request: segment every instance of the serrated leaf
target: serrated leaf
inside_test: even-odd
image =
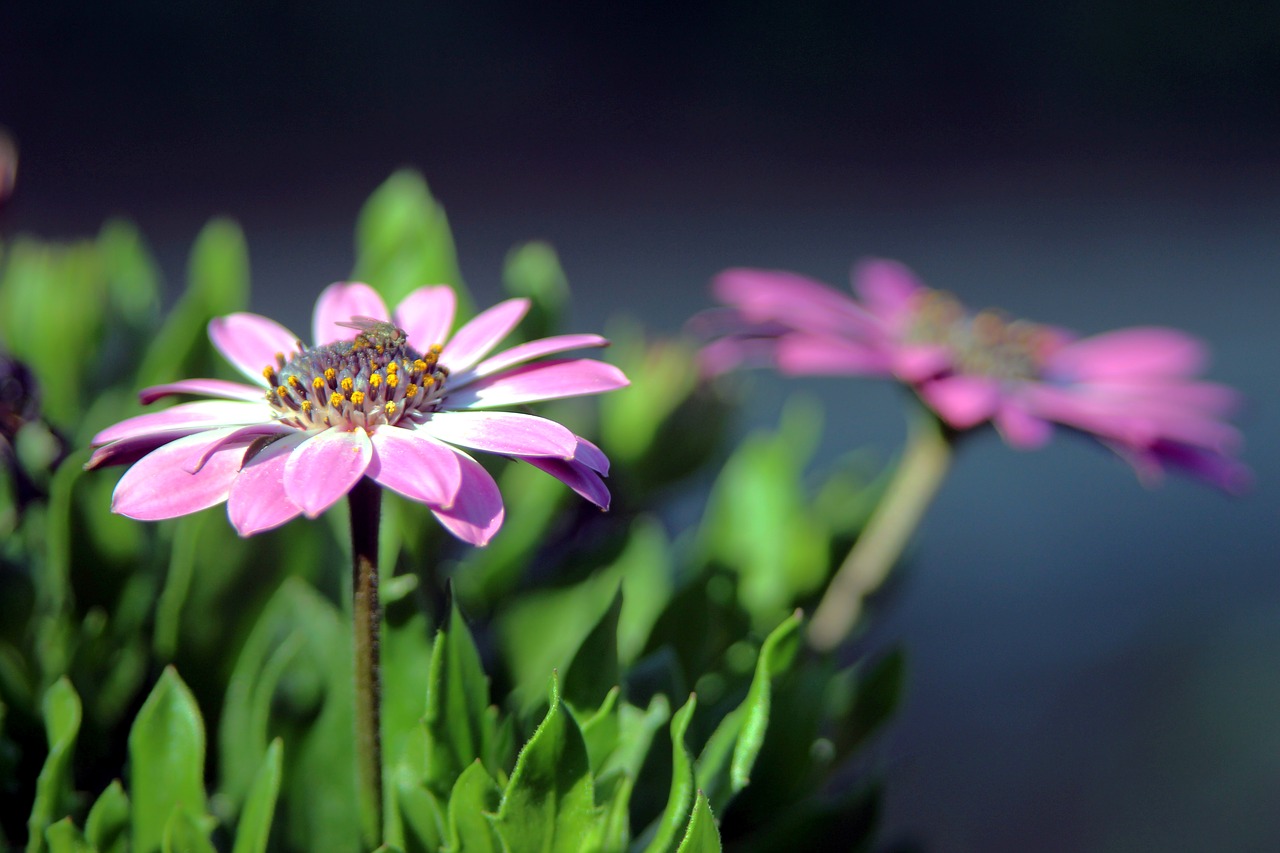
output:
[[[696,772],[699,788],[705,792],[716,808],[723,808],[735,794],[749,784],[751,769],[762,746],[769,721],[772,680],[790,666],[799,644],[800,613],[796,612],[771,632],[761,647],[747,696],[739,706],[724,717],[705,746],[697,762]]]
[[[43,833],[43,838],[50,853],[95,853],[94,848],[84,840],[80,832],[75,826],[69,816],[48,826]],[[32,849],[29,840],[28,849]]]
[[[270,743],[257,774],[250,788],[245,807],[241,814],[237,827],[233,853],[263,853],[267,848],[281,781],[283,743],[279,737]]]
[[[432,196],[423,177],[414,170],[402,170],[394,173],[374,191],[360,212],[356,229],[356,264],[352,279],[367,282],[381,293],[388,305],[395,306],[412,290],[424,285],[447,284],[453,286],[459,297],[460,319],[471,313],[470,303],[458,267],[455,246],[444,209]]]
[[[166,668],[136,717],[128,738],[132,800],[132,849],[138,853],[148,853],[161,848],[175,813],[204,816],[206,809],[204,782],[205,732],[202,718],[194,698],[171,665]],[[187,838],[184,824],[174,830]]]
[[[28,835],[27,853],[37,853],[41,848],[45,828],[64,815],[71,792],[71,781],[68,775],[72,755],[81,724],[82,710],[80,700],[69,680],[64,677],[53,683],[44,694],[42,708],[49,751],[36,783],[36,795],[28,822]]]
[[[595,776],[599,775],[604,761],[618,744],[620,727],[617,705],[621,690],[616,686],[608,692],[598,708],[586,719],[579,724],[588,753],[589,764]]]
[[[450,614],[446,625],[438,632],[432,653],[424,721],[427,732],[427,786],[442,800],[448,798],[458,776],[477,758],[486,759],[486,744],[492,737],[486,715],[489,704],[488,683],[471,633],[451,596]]]
[[[671,710],[665,696],[656,695],[645,710],[624,702],[617,711],[615,743],[597,776],[599,780],[597,793],[605,810],[602,851],[625,851],[631,839],[630,818],[630,802],[639,772],[649,753],[655,733],[667,722]]]
[[[672,780],[667,804],[662,815],[659,819],[653,839],[645,849],[647,853],[667,853],[675,843],[681,828],[687,824],[695,794],[696,782],[692,757],[685,743],[685,736],[697,705],[696,695],[691,694],[685,705],[680,708],[672,718],[670,728],[672,748]]]
[[[601,810],[596,807],[586,747],[577,724],[561,699],[556,680],[552,677],[548,713],[519,754],[494,824],[510,853],[573,853],[593,849],[599,844],[603,828]]]
[[[685,835],[677,849],[677,853],[720,853],[721,847],[718,829],[707,796],[699,791]]]
[[[90,810],[85,825],[85,838],[99,853],[124,853],[128,848],[128,840],[127,831],[130,819],[130,802],[118,778],[112,781],[99,797]]]
[[[502,853],[501,841],[491,821],[501,805],[502,792],[479,761],[468,766],[457,779],[450,796],[448,807],[449,843],[445,849],[450,853]]]
[[[601,706],[609,692],[620,683],[620,668],[618,658],[618,627],[622,604],[621,588],[617,587],[609,605],[578,648],[564,676],[563,699],[579,715],[593,712]]]

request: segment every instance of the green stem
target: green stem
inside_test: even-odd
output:
[[[378,543],[381,488],[369,478],[362,478],[349,494],[353,559],[353,610],[354,620],[356,747],[364,833],[370,849],[380,845],[382,832],[382,771],[380,709],[381,702],[380,633],[382,616],[378,590]]]
[[[953,448],[952,437],[932,415],[913,428],[902,458],[886,491],[843,563],[835,574],[815,612],[808,631],[810,645],[821,651],[830,650],[844,640],[859,618],[864,598],[880,586],[889,573],[938,490],[949,467]]]

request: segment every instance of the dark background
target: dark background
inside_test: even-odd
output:
[[[793,268],[841,285],[860,254],[895,256],[975,306],[990,304],[1089,332],[1142,322],[1181,326],[1213,342],[1216,378],[1246,391],[1246,459],[1259,475],[1253,494],[1232,500],[1180,479],[1148,492],[1123,465],[1070,438],[1025,455],[985,437],[966,448],[928,519],[869,645],[907,644],[911,667],[908,703],[880,756],[891,781],[885,841],[918,840],[929,850],[1280,850],[1280,582],[1275,555],[1280,514],[1276,332],[1280,302],[1280,4],[1094,0],[1067,4],[749,3],[697,6],[479,2],[432,5],[155,1],[107,4],[0,4],[0,119],[21,146],[17,193],[0,215],[2,230],[59,238],[92,234],[110,214],[138,221],[175,286],[192,238],[210,215],[231,214],[246,227],[254,264],[256,309],[304,329],[316,290],[350,270],[353,217],[369,192],[399,165],[417,165],[449,210],[465,275],[482,303],[497,295],[502,256],[515,241],[541,236],[556,243],[577,295],[575,327],[599,329],[614,312],[627,312],[668,333],[709,302],[706,281],[730,264]],[[877,383],[804,382],[828,406],[825,458],[860,444],[894,453],[904,433],[896,394]],[[776,422],[776,397],[767,394],[754,423]]]

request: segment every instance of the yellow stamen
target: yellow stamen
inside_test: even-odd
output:
[[[323,378],[317,375],[312,381],[312,386],[315,390],[319,391],[325,386],[325,382]]]
[[[276,374],[275,368],[269,365],[264,367],[262,373],[263,377],[270,383],[274,385],[274,378]]]
[[[301,404],[301,409],[303,413],[309,413],[312,408],[312,403],[308,400],[304,400]]]
[[[354,385],[353,380],[348,377],[341,380],[340,386],[343,392],[350,394],[352,392]]]
[[[324,372],[324,376],[326,381],[331,384],[335,381],[336,377],[336,370],[333,368],[327,368]]]
[[[369,378],[369,385],[375,389],[381,386],[383,380],[381,374],[374,372]]]
[[[429,388],[436,381],[434,376],[430,375],[425,375],[421,380],[422,384],[424,388]]]
[[[397,409],[396,403],[390,401],[385,404],[384,409],[387,416],[394,415]]]
[[[360,391],[356,391],[351,394],[351,401],[356,406],[362,406],[364,402],[365,396],[364,392]]]
[[[417,393],[419,389],[417,385],[412,383],[407,385],[405,391],[405,395],[406,399],[413,398]]]
[[[430,354],[438,357],[442,353],[443,347],[441,344],[434,344],[429,347],[429,352]]]
[[[389,375],[394,374],[398,371],[399,367],[397,362],[392,361],[387,364],[385,369]]]
[[[346,400],[345,396],[339,392],[335,392],[331,394],[329,405],[335,408],[340,407],[342,403]]]
[[[386,383],[388,387],[393,389],[397,387],[399,381],[398,376],[394,373],[390,373],[386,379]]]
[[[283,399],[288,395],[288,388],[285,386],[277,386],[275,390],[278,396]]]
[[[289,386],[295,389],[301,389],[301,383],[297,376],[291,375],[287,381]]]
[[[413,367],[415,375],[426,371],[428,366],[426,361],[417,358],[414,363]]]

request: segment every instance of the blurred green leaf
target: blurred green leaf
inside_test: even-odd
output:
[[[86,842],[80,832],[75,826],[69,816],[48,826],[43,833],[43,839],[47,844],[50,853],[94,853],[94,848]],[[33,840],[28,841],[28,850],[32,849]]]
[[[685,736],[697,705],[696,696],[691,694],[686,702],[671,719],[670,732],[672,747],[672,779],[666,807],[656,826],[655,834],[645,849],[645,853],[669,853],[681,829],[687,824],[695,794],[696,782],[693,765],[693,759],[685,742]]]
[[[161,849],[162,853],[216,853],[216,849],[208,837],[209,829],[205,821],[196,819],[181,803],[175,807],[165,828]]]
[[[137,377],[137,387],[145,387],[188,377],[211,376],[225,369],[220,358],[215,359],[207,338],[207,325],[211,319],[245,309],[248,303],[250,272],[248,252],[242,231],[235,222],[225,219],[214,219],[205,226],[197,237],[188,263],[187,288],[148,347]]]
[[[437,853],[444,843],[445,823],[442,807],[434,795],[421,783],[408,778],[402,772],[396,782],[396,795],[399,812],[399,833],[403,838],[390,840],[403,841],[403,849],[409,853]]]
[[[616,589],[609,605],[580,645],[563,677],[563,699],[579,716],[591,712],[600,707],[611,690],[621,683],[621,674],[618,658],[618,626],[622,605],[621,586]]]
[[[128,849],[128,837],[127,832],[130,821],[130,805],[129,800],[119,780],[113,780],[98,798],[89,811],[85,826],[85,838],[100,853],[125,853]]]
[[[771,682],[791,665],[799,644],[799,627],[802,621],[800,613],[796,612],[771,632],[760,649],[753,678],[747,696],[739,706],[723,718],[704,748],[696,763],[696,774],[699,788],[721,809],[749,783],[751,770],[762,745],[770,716]]]
[[[492,819],[498,811],[502,797],[501,791],[480,762],[476,760],[459,775],[451,793],[448,806],[449,840],[446,850],[450,853],[500,853],[503,849],[502,842],[493,825]]]
[[[237,826],[233,853],[263,853],[267,848],[282,776],[282,758],[283,742],[277,737],[270,743],[256,777],[251,785],[245,806]]]
[[[719,853],[721,847],[719,834],[708,798],[699,791],[684,838],[677,849],[678,853]]]
[[[128,738],[132,800],[132,846],[135,853],[149,853],[160,848],[168,836],[186,842],[193,831],[202,839],[204,829],[193,821],[202,820],[206,810],[204,782],[205,734],[203,721],[194,698],[171,665],[166,668],[137,715]]]
[[[599,846],[603,827],[601,810],[596,807],[586,748],[579,727],[561,699],[554,676],[551,681],[548,713],[520,753],[494,823],[510,853],[577,853]]]
[[[606,395],[599,400],[602,440],[612,456],[628,464],[637,465],[651,449],[662,424],[693,391],[698,376],[693,346],[678,341],[646,342],[641,327],[635,321],[615,320],[609,325],[608,336],[612,343],[609,354],[611,362],[622,368],[632,383],[628,387]]]
[[[451,600],[448,621],[437,633],[431,659],[424,721],[428,735],[427,786],[442,800],[448,798],[458,776],[475,760],[487,758],[487,743],[492,740],[493,734],[487,713],[489,702],[488,679],[484,672],[473,638],[455,602]]]
[[[134,223],[116,219],[105,223],[98,235],[97,245],[107,284],[107,297],[113,309],[127,325],[135,329],[147,329],[153,324],[159,307],[160,279],[159,271]]]
[[[699,533],[699,545],[706,559],[739,574],[738,592],[757,629],[775,623],[797,600],[821,588],[828,575],[830,530],[812,513],[804,485],[804,470],[812,455],[821,430],[821,409],[808,398],[795,398],[786,405],[778,432],[752,434],[741,444],[726,463],[713,488]]]
[[[521,324],[522,337],[527,340],[551,336],[560,331],[565,310],[570,297],[569,285],[555,250],[550,244],[539,241],[531,241],[514,247],[506,256],[503,272],[503,283],[509,296],[529,298],[532,304],[531,310]]]
[[[415,609],[405,618],[392,618],[392,611],[402,609],[397,605],[388,605],[381,647],[382,681],[384,685],[382,711],[382,734],[384,763],[390,772],[403,767],[413,779],[422,780],[427,770],[423,720],[426,713],[433,645],[426,617]]]
[[[367,282],[380,292],[389,306],[394,307],[412,290],[425,285],[449,284],[457,291],[459,303],[459,319],[470,315],[473,310],[458,267],[455,246],[444,209],[432,196],[424,179],[415,170],[401,170],[393,174],[375,190],[360,212],[356,229],[356,265],[351,279]]]
[[[75,743],[81,726],[82,712],[80,700],[70,682],[64,677],[53,683],[45,693],[42,702],[42,714],[44,719],[49,751],[36,784],[36,796],[28,822],[28,835],[27,853],[36,853],[40,850],[45,828],[67,813],[72,792],[72,783],[69,770]]]
[[[201,530],[209,516],[204,512],[176,519],[168,570],[163,588],[156,604],[155,625],[153,636],[153,647],[158,658],[164,661],[172,660],[177,648],[182,609],[186,600],[197,558],[197,546]]]

